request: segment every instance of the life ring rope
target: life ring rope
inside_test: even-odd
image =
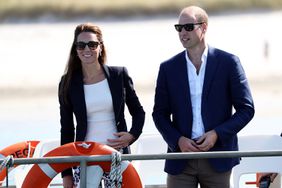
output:
[[[0,166],[0,172],[6,168],[9,168],[13,166],[14,164],[14,159],[12,155],[8,155],[7,158],[6,156]]]
[[[111,166],[110,177],[111,187],[115,187],[115,186],[119,188],[121,187],[122,183],[122,178],[121,161],[121,154],[118,152],[113,152],[111,156],[112,157]]]

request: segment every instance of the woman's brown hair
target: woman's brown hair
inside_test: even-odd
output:
[[[77,26],[74,33],[74,37],[70,52],[70,54],[65,70],[63,78],[61,82],[60,91],[59,95],[63,96],[64,102],[68,103],[67,102],[67,91],[69,87],[70,83],[70,81],[72,78],[74,72],[82,69],[81,64],[81,62],[78,56],[76,49],[76,44],[78,35],[83,32],[91,32],[95,34],[96,34],[98,41],[99,39],[101,49],[101,53],[99,55],[98,60],[100,64],[105,64],[106,62],[106,50],[103,42],[103,38],[101,30],[99,27],[91,23],[85,23]]]

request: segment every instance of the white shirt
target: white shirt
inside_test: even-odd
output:
[[[85,141],[92,141],[104,144],[108,144],[107,139],[112,139],[117,138],[113,134],[117,132],[117,129],[115,123],[115,118],[113,108],[112,98],[108,84],[107,79],[106,79],[94,84],[84,85],[85,100],[86,104],[87,114],[87,132],[86,136]]]
[[[206,46],[201,58],[202,63],[198,75],[196,68],[191,61],[188,56],[187,52],[186,50],[185,56],[187,63],[188,81],[189,79],[190,92],[192,108],[193,117],[192,132],[191,138],[193,139],[201,136],[205,133],[205,129],[203,124],[201,112],[202,94],[206,67],[208,50],[208,46]]]

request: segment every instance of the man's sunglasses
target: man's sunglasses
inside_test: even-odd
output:
[[[76,49],[79,50],[84,50],[86,46],[86,45],[90,48],[88,49],[95,50],[97,48],[100,43],[101,42],[94,41],[90,41],[87,43],[83,42],[79,41],[81,42],[77,42],[76,45]]]
[[[200,25],[204,23],[205,22],[201,22],[197,23],[192,23],[182,24],[184,25],[180,24],[175,24],[174,26],[176,30],[176,31],[181,32],[183,28],[187,31],[193,31],[195,29],[195,25]]]

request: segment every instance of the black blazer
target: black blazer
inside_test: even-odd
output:
[[[144,124],[145,117],[145,113],[134,90],[133,83],[125,67],[117,67],[102,65],[103,69],[108,82],[112,98],[116,124],[118,132],[125,131],[131,133],[136,139],[141,135]],[[64,75],[62,78],[59,85],[59,93],[61,132],[61,145],[75,141],[84,141],[86,136],[87,128],[87,118],[83,82],[83,77],[81,71],[74,72],[74,74],[67,92],[67,104],[64,100],[63,96],[60,91],[64,82]],[[124,115],[125,103],[132,117],[132,125],[129,131],[128,131]],[[129,153],[129,148],[123,148],[124,153]],[[76,119],[76,128],[73,117],[73,113]]]

